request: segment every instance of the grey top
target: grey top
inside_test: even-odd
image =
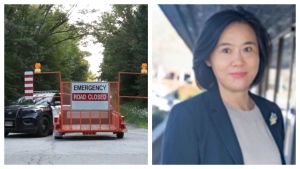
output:
[[[237,109],[227,104],[224,104],[228,112],[236,134],[243,156],[244,162],[246,164],[282,164],[280,154],[278,148],[272,135],[269,130],[267,125],[263,118],[259,109],[256,105],[252,110],[248,111]]]

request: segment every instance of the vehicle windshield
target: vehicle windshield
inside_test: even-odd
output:
[[[18,99],[14,104],[17,105],[35,105],[46,104],[47,102],[51,102],[54,95],[54,93],[37,93],[39,94],[34,94],[33,99],[25,99],[25,97],[24,96]]]

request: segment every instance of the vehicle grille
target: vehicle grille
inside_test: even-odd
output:
[[[9,109],[5,109],[5,118],[16,118],[17,113],[18,111],[16,108],[15,110]]]
[[[28,114],[30,114],[30,111],[28,110],[23,110],[21,109],[18,114],[18,117],[22,117]]]

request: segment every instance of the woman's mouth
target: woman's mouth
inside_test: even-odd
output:
[[[241,78],[245,76],[246,76],[247,73],[245,72],[234,72],[229,74],[231,75],[231,76],[235,78]]]

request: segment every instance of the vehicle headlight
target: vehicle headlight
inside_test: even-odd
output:
[[[39,109],[37,109],[36,112],[39,113],[43,112],[43,110]]]
[[[40,109],[42,109],[42,111],[50,111],[50,108],[48,107],[44,107]]]

